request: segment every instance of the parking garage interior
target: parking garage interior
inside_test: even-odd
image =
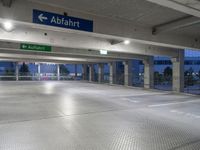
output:
[[[132,1],[106,0],[97,1],[87,0],[56,0],[0,0],[0,150],[122,150],[200,150],[200,135],[199,131],[200,113],[199,109],[200,105],[200,37],[199,27],[200,19],[200,2],[196,0],[185,1],[177,0],[136,0]]]

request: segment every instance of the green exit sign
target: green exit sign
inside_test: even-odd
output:
[[[50,46],[44,45],[30,44],[25,43],[21,43],[20,45],[20,49],[25,50],[39,51],[46,52],[51,52],[52,51],[52,47]]]

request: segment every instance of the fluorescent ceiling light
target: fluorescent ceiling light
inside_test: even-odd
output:
[[[8,32],[13,30],[14,27],[12,22],[7,20],[8,21],[3,22],[3,25],[2,23],[4,30],[8,31]]]
[[[126,45],[130,44],[130,41],[129,40],[125,40],[124,43]]]
[[[103,55],[107,55],[108,51],[106,50],[100,50],[100,54]]]

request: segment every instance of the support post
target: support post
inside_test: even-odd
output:
[[[154,58],[155,57],[151,56],[143,60],[144,68],[144,88],[148,89],[153,88],[154,88]]]
[[[104,72],[104,64],[98,64],[98,82],[101,83],[103,82]]]
[[[116,62],[110,62],[109,65],[110,74],[109,77],[109,83],[111,84],[115,84],[116,82]]]
[[[19,79],[19,65],[17,61],[16,64],[15,69],[16,81],[20,80]]]
[[[171,59],[173,67],[172,71],[173,69],[172,81],[173,79],[172,83],[173,82],[172,88],[174,92],[184,92],[184,50],[179,50],[179,56]]]
[[[91,64],[89,66],[89,82],[95,81],[94,80],[94,66],[95,65]]]
[[[38,79],[40,82],[41,78],[41,67],[39,62],[38,64]]]
[[[61,65],[57,64],[57,78],[58,82],[60,79],[60,66]]]
[[[124,85],[127,86],[132,86],[132,81],[133,83],[132,78],[132,61],[130,60],[126,61],[123,62],[124,68]]]
[[[82,78],[83,80],[87,80],[87,66],[88,65],[84,64],[82,66]]]
[[[77,64],[75,64],[75,80],[77,77]]]

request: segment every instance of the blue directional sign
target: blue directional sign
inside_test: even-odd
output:
[[[62,15],[49,12],[42,11],[34,9],[33,12],[33,23],[41,24],[46,25],[58,27],[70,29],[79,30],[84,31],[93,32],[93,21],[89,20],[82,19],[73,17],[67,16]]]

